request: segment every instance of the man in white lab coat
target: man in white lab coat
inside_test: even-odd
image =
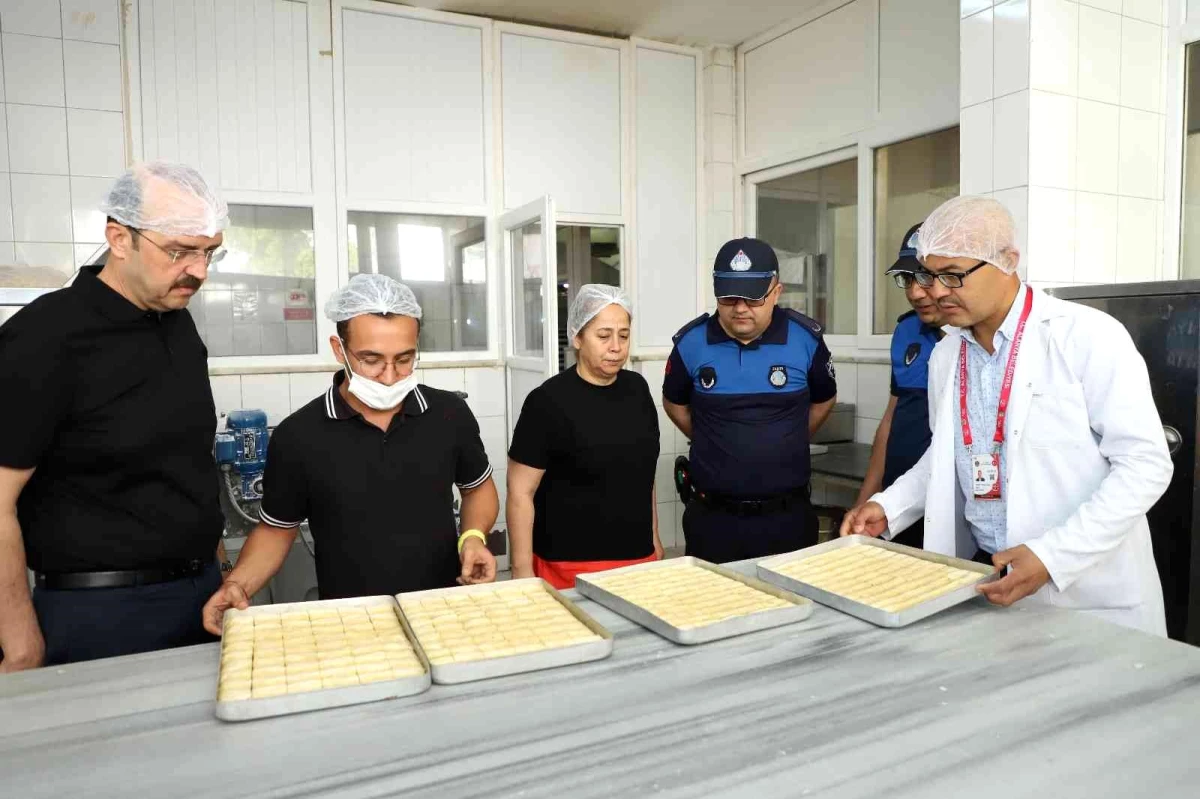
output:
[[[1016,273],[1019,258],[1012,217],[1000,203],[985,197],[953,198],[932,213],[922,227],[917,250],[931,294],[954,330],[936,346],[929,363],[931,445],[919,463],[889,488],[847,514],[840,532],[888,537],[924,516],[926,549],[993,564],[1008,575],[980,589],[992,603],[1007,606],[1023,598],[1082,611],[1154,634],[1165,635],[1163,600],[1145,514],[1167,488],[1173,470],[1143,360],[1122,324],[1100,311],[1054,298],[1023,284]]]

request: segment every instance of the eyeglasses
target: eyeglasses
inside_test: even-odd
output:
[[[768,298],[779,283],[773,283],[764,296],[758,299],[749,299],[741,297],[723,297],[717,298],[717,303],[722,306],[727,307],[731,307],[735,306],[740,302],[745,302],[748,307],[755,308],[762,307],[766,302]]]
[[[946,272],[934,273],[926,271],[906,272],[899,272],[894,274],[894,279],[898,287],[908,290],[915,281],[921,288],[930,288],[937,279],[944,287],[953,289],[962,287],[966,277],[988,265],[987,261],[981,261],[976,265],[963,272]]]
[[[129,227],[128,229],[144,241],[148,242],[167,255],[172,265],[176,265],[182,260],[185,265],[197,265],[202,262],[207,266],[220,262],[225,256],[227,252],[224,248],[214,248],[210,250],[188,249],[170,250],[165,248],[144,235],[140,229]]]
[[[373,353],[362,356],[347,349],[345,350],[359,365],[359,372],[363,377],[374,378],[381,376],[390,364],[397,376],[405,377],[412,372],[417,360],[417,353],[404,353],[393,359],[388,359]]]

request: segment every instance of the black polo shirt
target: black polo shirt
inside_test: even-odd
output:
[[[273,433],[269,445],[261,512],[262,520],[276,527],[296,527],[307,518],[314,538],[319,591],[322,598],[388,594],[452,586],[460,573],[453,505],[452,483],[466,490],[483,484],[492,473],[475,418],[464,401],[454,394],[420,385],[409,395],[385,432],[370,424],[343,399],[339,388],[346,375],[339,371],[328,391],[285,419]]]
[[[189,559],[214,559],[223,524],[218,495],[218,474],[212,454],[216,421],[207,368],[207,352],[187,311],[161,313],[141,311],[97,278],[102,267],[85,267],[70,287],[40,297],[0,327],[0,465],[18,469],[37,468],[18,499],[18,511],[29,567],[37,571],[84,571],[140,568]]]

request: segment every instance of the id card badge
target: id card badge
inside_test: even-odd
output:
[[[971,468],[973,480],[973,494],[976,499],[994,500],[1001,498],[1000,475],[1000,458],[999,453],[991,453],[987,454],[971,454]]]

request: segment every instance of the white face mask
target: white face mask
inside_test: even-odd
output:
[[[387,385],[374,381],[357,374],[350,368],[348,352],[345,343],[341,342],[344,356],[346,360],[344,364],[348,375],[348,391],[370,408],[381,411],[393,410],[401,406],[406,397],[417,385],[417,376],[415,371],[395,384]]]

